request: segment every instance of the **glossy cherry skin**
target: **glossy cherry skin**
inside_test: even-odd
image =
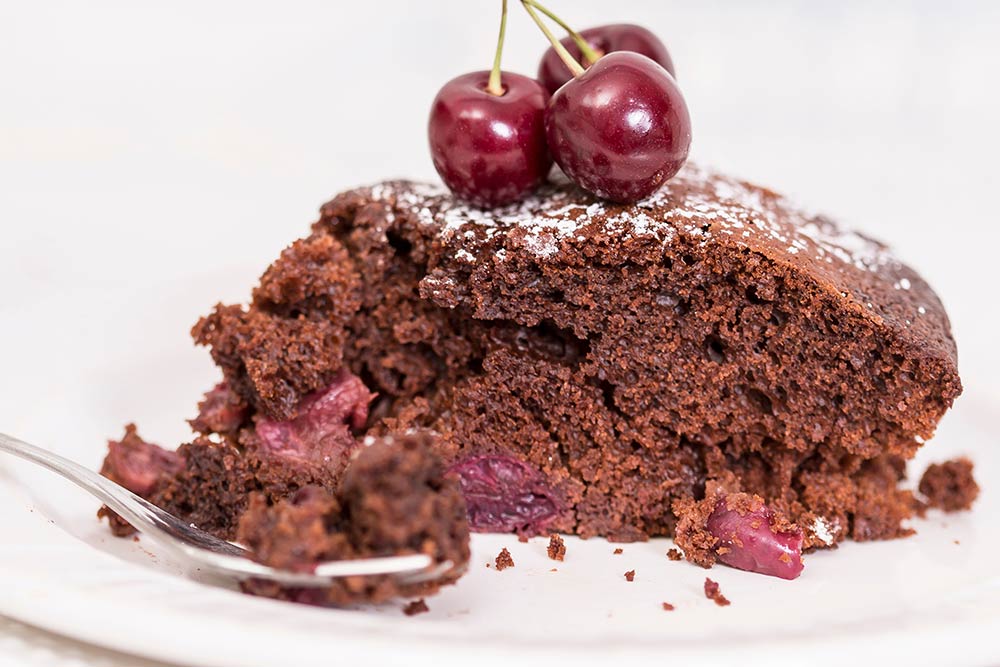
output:
[[[521,200],[545,180],[552,163],[545,139],[544,114],[549,95],[537,81],[518,74],[502,73],[504,94],[499,96],[486,92],[490,72],[482,71],[459,76],[444,85],[433,102],[428,127],[429,142],[434,165],[445,184],[459,197],[478,206],[492,207]]]
[[[631,24],[616,24],[591,28],[580,32],[581,36],[601,55],[619,51],[630,51],[645,55],[659,64],[676,78],[673,62],[663,42],[650,31],[640,26]],[[553,93],[571,78],[571,73],[553,48],[549,47],[543,55],[538,72],[538,79],[549,92]],[[586,67],[592,63],[585,62],[579,48],[571,37],[566,37],[560,40],[577,62]]]
[[[672,76],[647,57],[632,52],[615,52],[601,58],[587,70],[561,87],[552,97],[546,112],[546,128],[549,147],[556,161],[569,178],[579,186],[600,197],[623,203],[635,202],[651,194],[676,173],[686,161],[691,141],[691,124],[685,101]]]

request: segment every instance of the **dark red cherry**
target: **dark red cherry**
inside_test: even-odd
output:
[[[625,203],[634,202],[651,194],[679,170],[686,160],[691,140],[691,124],[685,101],[672,76],[656,63],[638,53],[614,52],[601,58],[587,70],[564,85],[552,97],[546,112],[546,128],[549,147],[555,160],[570,179],[581,187],[603,198]]]
[[[487,91],[490,71],[482,71],[459,76],[443,86],[433,102],[428,127],[429,142],[434,165],[446,185],[459,197],[479,206],[492,207],[520,200],[544,181],[552,162],[545,143],[544,112],[549,95],[538,82],[522,75],[502,73],[503,95],[495,95]]]
[[[639,53],[648,57],[658,63],[672,75],[676,77],[674,66],[668,51],[662,41],[648,29],[633,24],[617,24],[596,27],[581,31],[580,35],[601,55],[619,51],[629,51]],[[538,72],[538,79],[549,92],[553,93],[571,78],[571,72],[551,46],[543,55]],[[579,48],[571,37],[566,37],[560,41],[575,59],[585,67],[591,64],[583,56]]]

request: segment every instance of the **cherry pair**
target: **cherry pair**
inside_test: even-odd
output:
[[[537,80],[499,69],[506,25],[506,0],[493,70],[462,75],[445,84],[433,102],[429,125],[429,138],[434,165],[448,187],[458,196],[484,208],[520,201],[546,180],[553,158],[573,182],[597,196],[628,204],[651,194],[680,169],[686,159],[691,138],[690,121],[684,100],[672,75],[674,66],[664,45],[650,31],[634,25],[608,25],[577,33],[535,0],[522,0],[522,4],[552,43],[542,59]],[[570,36],[558,42],[535,12],[536,8],[567,30]]]

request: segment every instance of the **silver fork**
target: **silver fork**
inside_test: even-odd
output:
[[[0,450],[38,464],[66,478],[93,495],[183,564],[187,573],[214,574],[234,580],[261,579],[299,587],[316,587],[329,586],[332,578],[369,575],[393,575],[406,584],[426,582],[442,576],[455,567],[450,561],[436,563],[428,555],[420,554],[325,562],[318,565],[311,574],[277,569],[252,561],[250,552],[242,546],[217,538],[179,519],[103,476],[59,455],[4,434],[0,433]]]

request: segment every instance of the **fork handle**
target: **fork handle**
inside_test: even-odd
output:
[[[0,433],[0,451],[4,451],[37,464],[67,479],[96,497],[134,526],[144,526],[155,520],[152,515],[142,515],[130,506],[130,502],[144,507],[148,502],[128,490],[97,473],[69,459],[11,436]]]

